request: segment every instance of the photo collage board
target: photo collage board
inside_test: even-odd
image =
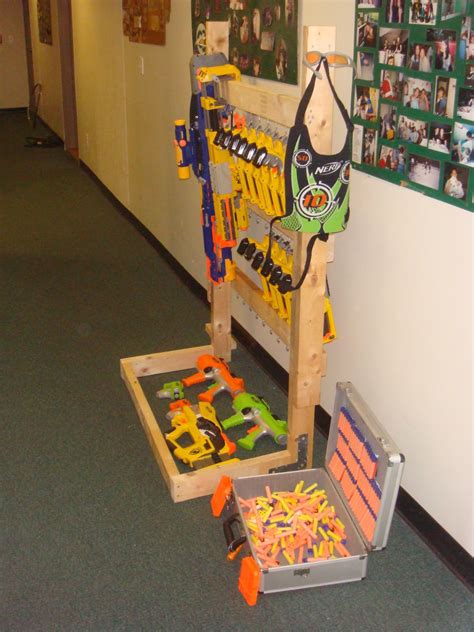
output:
[[[357,71],[352,101],[352,118],[354,126],[352,157],[354,168],[409,188],[474,212],[474,0],[356,0],[355,48],[354,59]]]
[[[239,68],[242,74],[296,85],[298,81],[297,51],[298,37],[298,0],[192,0],[191,5],[192,16],[193,48],[195,53],[206,54],[206,22],[220,22],[228,24],[228,61]]]

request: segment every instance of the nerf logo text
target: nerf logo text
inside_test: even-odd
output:
[[[341,166],[341,162],[332,162],[317,167],[314,172],[314,175],[328,175],[333,173],[340,169]]]

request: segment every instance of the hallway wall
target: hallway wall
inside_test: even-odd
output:
[[[61,75],[57,10],[57,0],[51,0],[52,36],[52,45],[41,43],[39,39],[37,4],[36,0],[29,0],[31,35],[34,75],[34,82],[42,84],[42,90],[39,109],[39,115],[60,138],[64,139],[64,128]]]
[[[28,103],[28,83],[23,11],[22,0],[0,0],[0,35],[1,39],[0,46],[0,108],[9,108],[26,107]]]
[[[472,214],[355,171],[352,182],[352,217],[347,232],[337,237],[335,262],[328,268],[339,339],[327,347],[329,373],[323,381],[322,406],[331,412],[336,381],[349,379],[356,385],[407,456],[403,487],[468,551],[473,554],[472,403],[473,235]],[[174,118],[187,116],[190,96],[188,64],[192,52],[189,0],[173,0],[166,47],[130,43],[121,33],[121,0],[72,0],[81,158],[202,285],[205,281],[199,214],[199,191],[195,180],[177,181],[172,147]],[[300,0],[302,24],[337,25],[337,48],[352,53],[354,8],[353,0]],[[243,314],[242,323],[282,364],[287,365],[287,356],[273,339],[270,343],[253,317]],[[341,73],[336,85],[346,103],[350,102],[351,80]],[[299,89],[261,80],[256,83],[270,90],[298,95]],[[336,128],[334,143],[339,144],[344,132]],[[157,351],[153,349],[136,349],[136,354]]]

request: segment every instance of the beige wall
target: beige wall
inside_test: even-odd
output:
[[[354,173],[352,189],[352,217],[348,230],[336,240],[336,261],[330,266],[329,274],[339,339],[328,347],[328,374],[323,384],[322,403],[326,410],[332,409],[335,382],[351,379],[408,457],[403,486],[468,551],[474,554],[472,504],[472,262],[472,215],[456,208],[359,173]],[[131,210],[199,281],[205,282],[199,215],[199,192],[195,180],[177,181],[172,147],[174,118],[187,116],[190,96],[188,64],[191,53],[190,1],[173,0],[166,48],[129,43],[121,34],[120,0],[73,0],[73,9],[80,144],[81,157],[125,204]],[[301,24],[337,26],[337,48],[352,52],[354,7],[353,0],[301,0]],[[285,350],[273,340],[269,341],[253,316],[241,311],[242,324],[284,365],[287,361]],[[346,103],[350,102],[351,80],[341,72],[336,84]],[[268,89],[297,94],[299,89],[261,81],[257,82]],[[338,127],[333,135],[338,145],[345,132]],[[85,135],[89,133],[89,148],[85,147]],[[144,75],[140,70],[142,56]]]
[[[36,0],[29,0],[30,19],[34,75],[34,82],[42,84],[42,90],[39,111],[39,115],[52,130],[62,138],[64,138],[64,131],[61,74],[59,47],[59,39],[57,9],[57,0],[51,0],[52,28],[52,45],[44,44],[39,41],[37,6]]]
[[[24,28],[22,0],[0,0],[0,34],[2,41],[0,45],[0,108],[7,108],[26,107],[28,103],[28,82],[25,37]]]
[[[128,161],[124,63],[124,39],[121,34],[122,30],[122,17],[121,2],[114,0],[72,0],[72,11],[79,151],[81,160],[92,169],[95,173],[124,205],[129,206],[129,182]]]

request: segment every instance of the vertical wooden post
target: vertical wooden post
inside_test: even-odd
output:
[[[232,344],[231,333],[231,282],[224,282],[219,285],[211,284],[209,290],[209,295],[211,307],[211,343],[213,347],[215,355],[227,361],[230,361]]]
[[[312,261],[305,281],[300,290],[296,292],[293,298],[292,319],[290,342],[289,397],[288,417],[289,427],[288,449],[297,462],[299,457],[298,448],[300,443],[304,442],[303,448],[306,452],[306,466],[311,467],[312,463],[314,428],[314,409],[320,400],[320,383],[324,370],[323,351],[324,303],[326,280],[326,266],[329,256],[328,243],[317,239],[313,249]],[[330,155],[332,148],[332,128],[333,98],[326,78],[318,80],[313,98],[308,107],[306,120],[314,148],[321,153]],[[303,34],[304,40],[303,51],[313,50],[326,51],[335,50],[335,27],[305,27]],[[311,234],[297,234],[295,241],[295,249],[293,275],[295,281],[300,278],[306,258],[306,250]],[[304,84],[305,87],[312,75],[309,69]]]

